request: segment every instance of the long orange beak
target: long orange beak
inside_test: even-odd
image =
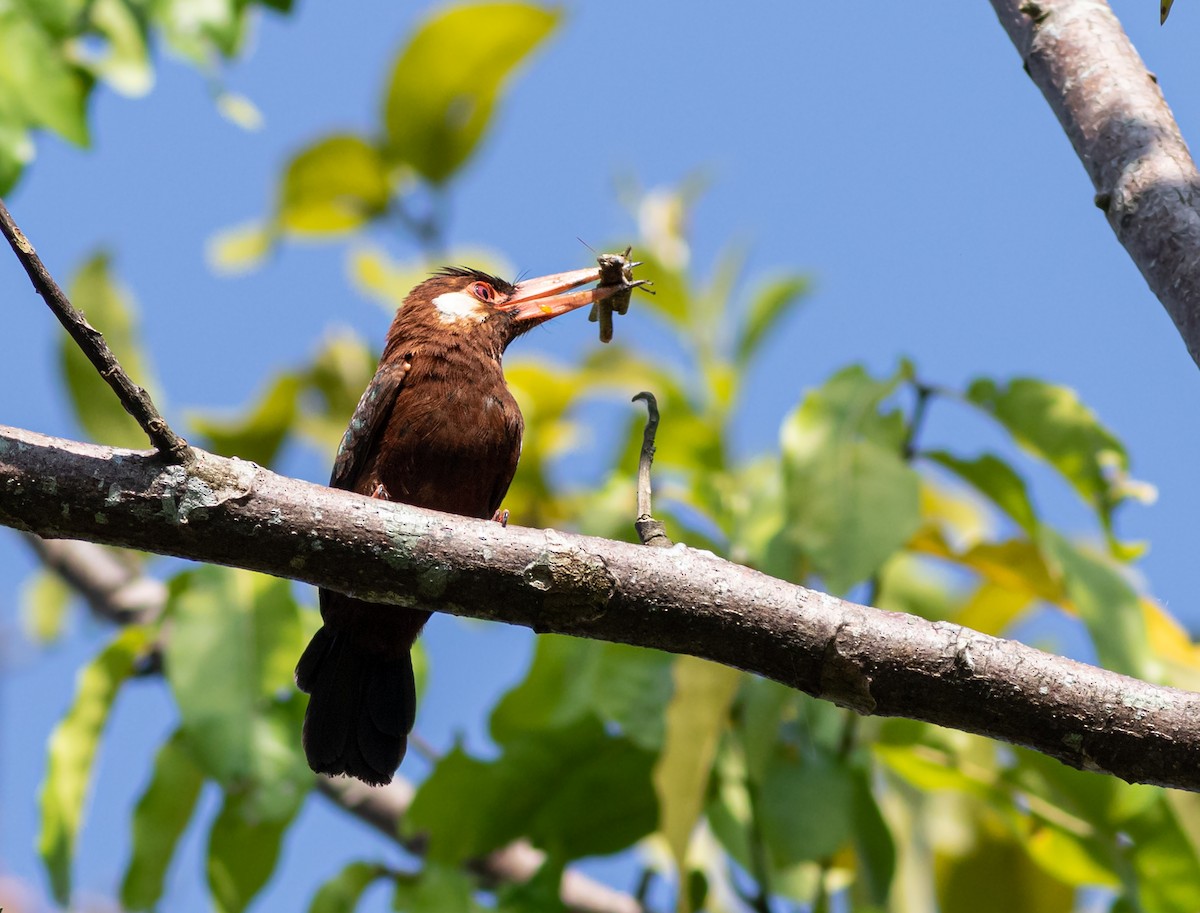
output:
[[[517,284],[513,293],[506,301],[497,305],[498,309],[512,314],[515,320],[528,323],[538,323],[612,296],[628,286],[611,285],[576,291],[571,290],[600,279],[600,268],[590,268],[555,274],[523,281]]]

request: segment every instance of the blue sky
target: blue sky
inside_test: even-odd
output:
[[[805,389],[852,360],[882,373],[909,355],[927,380],[956,386],[975,376],[1036,376],[1073,386],[1130,447],[1135,475],[1159,487],[1158,503],[1124,510],[1120,532],[1152,543],[1139,569],[1173,612],[1196,627],[1193,565],[1200,501],[1194,479],[1200,378],[1173,327],[1095,208],[1084,171],[987,4],[760,4],[735,12],[728,4],[610,2],[571,5],[561,29],[519,78],[454,196],[453,242],[494,248],[518,269],[538,273],[588,265],[577,236],[596,244],[634,234],[613,189],[618,174],[665,186],[702,171],[710,183],[693,216],[693,261],[701,275],[728,242],[748,244],[751,277],[801,268],[815,278],[815,294],[769,345],[738,427],[744,454],[774,446],[780,421]],[[352,6],[301,1],[291,18],[263,17],[252,54],[228,72],[229,86],[253,99],[267,119],[261,132],[246,133],[219,118],[196,72],[165,60],[153,93],[136,102],[100,90],[93,113],[95,148],[86,153],[44,139],[36,165],[9,202],[17,219],[61,281],[98,245],[114,251],[118,271],[140,301],[143,332],[173,419],[190,407],[237,407],[274,371],[305,359],[328,328],[343,324],[380,341],[388,316],[347,285],[342,245],[292,245],[247,278],[215,278],[204,263],[204,244],[216,231],[265,212],[275,175],[289,152],[327,131],[371,129],[389,62],[423,5],[365,1]],[[44,739],[70,698],[75,667],[107,636],[104,628],[80,618],[65,642],[41,653],[16,640],[17,593],[33,564],[23,543],[0,535],[0,622],[5,670],[0,680],[0,861],[9,873],[43,883],[32,848]],[[127,812],[147,773],[147,748],[172,725],[163,689],[147,682],[123,694],[104,752],[77,869],[83,892],[112,896],[127,854]],[[519,677],[531,640],[525,632],[439,618],[427,634],[436,676],[419,725],[429,741],[444,748],[458,732],[478,734],[480,716],[502,686]],[[0,343],[0,422],[74,437],[53,360],[59,329],[14,262],[0,252],[0,291],[7,327]],[[287,843],[282,867],[258,908],[305,904],[317,884],[354,856],[389,857],[372,836],[312,801]],[[1200,62],[1193,51],[1200,10],[1180,3],[1162,30],[1153,4],[1124,2],[1116,7],[1188,135],[1200,135]],[[204,909],[201,831],[194,827],[172,874],[168,906],[183,911]],[[969,453],[998,444],[994,430],[947,406],[932,413],[928,439]],[[583,318],[558,323],[520,342],[521,349],[577,358],[598,344]],[[1060,482],[1034,470],[1034,494],[1043,512],[1070,530],[1087,532],[1084,514]],[[328,460],[308,453],[288,462],[291,473],[322,482]],[[655,332],[631,319],[617,333]],[[381,237],[397,257],[412,252]]]

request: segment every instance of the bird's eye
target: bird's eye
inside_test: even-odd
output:
[[[482,282],[476,282],[471,289],[474,296],[483,301],[492,301],[495,296],[495,290],[489,284]]]

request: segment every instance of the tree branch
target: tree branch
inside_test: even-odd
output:
[[[1200,695],[1147,683],[943,622],[868,608],[775,579],[684,546],[657,549],[581,536],[498,525],[372,499],[280,476],[249,463],[199,452],[193,466],[165,465],[152,454],[117,450],[0,427],[0,523],[49,537],[81,538],[266,572],[376,601],[518,624],[540,632],[555,632],[692,654],[761,675],[864,714],[906,716],[1031,747],[1074,767],[1109,773],[1128,780],[1200,791]]]
[[[104,380],[111,387],[126,410],[146,433],[152,445],[170,461],[187,464],[191,459],[191,451],[187,442],[173,431],[155,406],[146,390],[133,382],[112,353],[100,332],[90,325],[83,314],[74,307],[41,261],[32,245],[15,223],[4,202],[0,199],[0,231],[9,242],[37,291]]]
[[[43,562],[86,598],[94,613],[119,625],[150,620],[162,613],[167,591],[160,581],[141,574],[112,553],[90,542],[71,540],[43,540],[31,535],[26,537]],[[424,839],[404,840],[400,834],[400,825],[417,791],[411,783],[398,775],[387,787],[372,787],[348,778],[317,775],[317,788],[324,796],[415,856],[424,854]],[[533,878],[545,860],[545,854],[525,840],[518,840],[468,864],[468,868],[490,888],[505,883],[521,884]],[[564,873],[559,895],[565,907],[576,913],[644,913],[641,905],[632,897],[568,868]]]
[[[994,9],[1021,56],[1026,69],[1053,109],[1094,184],[1096,205],[1106,213],[1110,225],[1175,324],[1194,360],[1200,365],[1200,175],[1153,75],[1149,72],[1110,8],[1097,0],[991,0]]]

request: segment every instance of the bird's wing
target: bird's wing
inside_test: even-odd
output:
[[[381,433],[386,426],[404,379],[411,364],[406,360],[381,364],[360,400],[339,446],[330,482],[331,487],[342,489],[353,489],[375,450]]]

